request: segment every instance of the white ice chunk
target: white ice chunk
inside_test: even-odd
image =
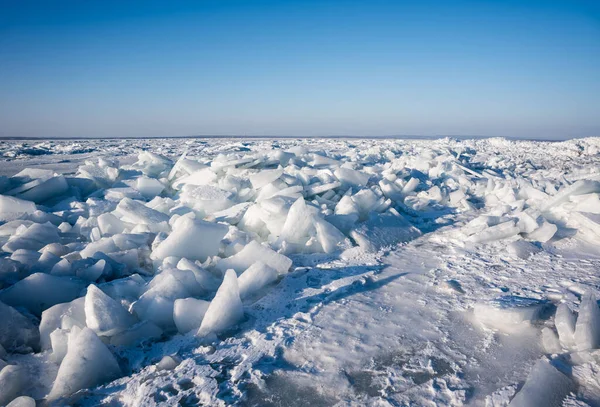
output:
[[[239,276],[238,281],[239,290],[241,298],[246,298],[251,296],[269,284],[277,280],[278,274],[276,270],[263,263],[262,261],[258,261],[253,264]]]
[[[411,178],[405,185],[402,190],[402,193],[406,195],[416,190],[416,189],[419,185],[420,181],[419,180],[415,178]]]
[[[315,153],[311,155],[313,160],[312,165],[315,166],[336,166],[340,164],[338,160],[325,156],[319,153]]]
[[[177,298],[170,295],[165,294],[167,285],[174,283],[174,279],[180,282],[185,288],[186,292],[194,296],[198,296],[206,294],[207,288],[201,285],[196,276],[197,270],[200,268],[193,269],[190,265],[189,268],[184,269],[168,268],[156,276],[147,284],[145,292],[156,292],[163,296],[168,296],[174,298]],[[200,280],[204,277],[201,273]]]
[[[183,257],[176,265],[177,269],[182,270],[187,270],[191,271],[194,275],[196,282],[204,289],[210,291],[215,290],[218,286],[218,282],[215,281],[215,276],[206,270],[200,267],[195,263]]]
[[[370,178],[370,174],[361,171],[350,169],[351,168],[340,167],[335,170],[334,174],[342,183],[351,185],[356,186],[366,186]]]
[[[76,273],[77,277],[87,281],[94,282],[104,275],[107,276],[110,272],[111,268],[104,259],[101,259],[92,265],[78,269]]]
[[[141,297],[140,300],[132,304],[130,309],[141,319],[151,321],[162,329],[168,330],[174,327],[173,315],[174,301],[173,299],[165,298],[159,295],[153,295],[151,296]]]
[[[173,316],[175,324],[179,333],[184,334],[193,330],[197,331],[199,328],[211,302],[193,298],[186,298],[184,299],[177,299],[174,303],[174,314]]]
[[[128,225],[111,213],[106,213],[100,214],[97,219],[99,229],[104,236],[109,236],[121,233],[124,231],[127,226]]]
[[[320,218],[315,218],[316,237],[324,253],[331,253],[349,247],[350,245],[344,234],[333,225],[330,223]]]
[[[315,195],[316,195],[338,188],[342,185],[341,182],[336,181],[334,182],[322,184],[316,184],[308,186],[305,189],[306,196],[309,197]]]
[[[600,309],[598,306],[597,301],[594,295],[588,293],[583,296],[581,302],[574,335],[574,339],[577,350],[581,351],[600,348]]]
[[[344,195],[336,205],[335,210],[335,215],[357,215],[358,218],[359,210],[358,205],[354,201],[349,195]]]
[[[177,180],[173,183],[173,188],[180,189],[184,185],[209,185],[217,179],[217,175],[209,168],[204,168],[193,172],[189,175],[184,177]]]
[[[120,201],[115,210],[114,213],[121,218],[122,221],[137,224],[156,224],[169,221],[169,216],[163,213],[150,208],[141,202],[125,197]]]
[[[142,292],[142,288],[147,282],[138,274],[134,274],[127,277],[114,280],[99,285],[98,288],[99,288],[108,295],[115,300],[122,303],[138,299]]]
[[[307,205],[302,197],[300,197],[291,206],[287,215],[285,222],[281,231],[280,238],[290,243],[304,244],[311,237],[316,234],[314,221],[317,211],[316,209]]]
[[[0,300],[9,305],[16,307],[21,306],[26,308],[35,315],[40,316],[43,311],[56,304],[70,301],[76,298],[85,285],[82,281],[66,277],[62,277],[54,276],[42,273],[37,273],[31,275],[5,290],[0,293]]]
[[[19,219],[15,219],[17,220],[12,220],[7,222],[0,226],[0,236],[6,236],[10,237],[12,235],[16,234],[16,231],[23,225],[26,227],[28,227],[35,223],[29,220]],[[0,208],[0,221],[2,221],[2,212]],[[0,204],[1,206],[1,201],[4,196],[0,195]]]
[[[253,188],[258,189],[278,179],[283,173],[283,169],[279,168],[280,169],[268,170],[263,170],[251,175],[250,175],[249,179],[252,184]]]
[[[158,180],[153,178],[143,177],[139,177],[136,181],[136,189],[147,199],[152,199],[158,195],[164,190],[165,186]]]
[[[578,200],[576,200],[575,210],[581,212],[586,212],[594,214],[600,214],[600,196],[599,192],[594,194],[589,194],[577,196]]]
[[[235,225],[240,221],[248,209],[252,204],[248,202],[244,202],[214,213],[212,215],[216,222],[226,222]]]
[[[257,261],[261,261],[267,265],[275,269],[280,274],[286,273],[292,265],[292,260],[287,257],[276,252],[268,248],[253,240],[240,251],[233,256],[220,260],[216,266],[219,270],[224,271],[228,269],[232,269],[236,271],[236,273],[241,273]]]
[[[517,235],[520,231],[519,227],[515,225],[515,221],[508,221],[488,228],[471,236],[467,239],[469,242],[478,243],[486,243],[504,239]]]
[[[551,208],[569,200],[571,196],[577,195],[581,195],[600,192],[600,182],[591,180],[579,180],[574,183],[562,189],[547,202],[542,208],[543,211],[549,210]]]
[[[531,215],[526,212],[521,212],[516,215],[518,219],[517,225],[522,233],[530,233],[539,228],[537,221]]]
[[[352,196],[353,201],[355,202],[359,210],[361,215],[361,219],[367,219],[372,212],[376,211],[382,200],[372,189],[363,189],[359,191],[359,192]]]
[[[197,211],[199,211],[205,214],[212,214],[230,207],[234,204],[232,193],[211,185],[195,186],[191,186],[185,185],[180,194],[180,202]]]
[[[569,349],[575,347],[575,341],[574,337],[576,322],[576,317],[566,303],[560,303],[557,308],[554,321],[559,337],[560,342],[565,348]]]
[[[36,402],[33,398],[26,396],[21,396],[16,398],[5,407],[36,407]]]
[[[96,333],[101,336],[112,336],[125,330],[136,323],[136,318],[118,303],[94,285],[89,285],[87,289],[87,293],[85,297],[85,303],[86,325]]]
[[[11,254],[10,259],[20,263],[27,267],[33,267],[37,262],[41,256],[39,252],[31,250],[23,249],[19,249]]]
[[[556,354],[561,353],[562,349],[559,339],[556,333],[550,328],[544,327],[541,332],[542,345],[547,353],[552,354]]]
[[[255,233],[259,235],[266,235],[268,234],[265,223],[262,218],[263,216],[263,211],[260,205],[254,204],[247,209],[242,218],[238,224],[239,228],[247,232],[251,232]]]
[[[174,303],[175,299],[191,297],[191,295],[186,286],[172,274],[167,274],[166,277],[160,279],[157,284],[149,284],[149,289],[134,303],[130,307],[133,312],[142,319],[150,320],[163,329],[170,329],[174,327],[173,313]]]
[[[497,329],[506,332],[511,332],[538,319],[548,304],[544,301],[528,298],[513,296],[505,296],[490,301],[477,303],[474,308],[474,315],[477,320],[488,327]]]
[[[63,175],[59,175],[46,180],[17,195],[18,198],[39,203],[46,201],[64,194],[68,191],[69,187],[67,182]]]
[[[554,235],[558,229],[556,225],[546,221],[544,221],[543,224],[532,232],[526,235],[527,239],[534,241],[538,241],[544,243],[551,239]]]
[[[70,261],[65,258],[63,258],[55,264],[54,265],[50,270],[50,274],[57,276],[70,276],[73,274],[72,269],[72,265]]]
[[[2,250],[11,253],[19,249],[32,250],[36,251],[51,243],[55,243],[59,241],[58,228],[50,223],[42,224],[35,223],[19,233],[19,229],[16,234],[14,234],[2,248]]]
[[[145,174],[149,176],[156,177],[166,172],[166,170],[170,168],[172,162],[167,158],[161,155],[150,152],[151,151],[143,150],[138,155],[138,160],[133,166],[133,167],[141,170]]]
[[[60,366],[57,376],[51,391],[47,398],[48,401],[53,401],[82,389],[99,385],[115,379],[121,375],[121,371],[117,362],[112,354],[93,331],[88,328],[84,328],[81,332],[76,335],[74,339],[69,341],[68,351]]]
[[[561,407],[562,401],[573,388],[573,381],[553,367],[545,357],[536,363],[529,374],[523,387],[511,401],[508,407],[532,407],[536,406],[553,407]]]
[[[236,272],[230,269],[225,272],[224,279],[215,296],[211,302],[205,314],[200,327],[197,332],[197,336],[204,337],[213,334],[219,334],[230,328],[239,322],[243,316],[243,306],[240,297]]]
[[[27,377],[26,371],[25,367],[16,365],[8,365],[0,370],[0,405],[6,405],[21,394],[23,390],[29,383],[30,378]]]
[[[188,259],[205,261],[207,257],[217,255],[219,252],[221,241],[228,232],[228,227],[224,225],[186,218],[184,218],[182,222],[178,223],[174,231],[163,241],[159,245],[151,254],[151,259],[163,259],[170,256],[184,257]]]
[[[61,257],[69,253],[71,250],[70,248],[66,246],[59,243],[50,243],[39,250],[43,253],[47,252],[51,253],[59,257]]]
[[[56,329],[50,334],[50,338],[52,350],[51,358],[54,363],[60,364],[66,355],[68,350],[68,345],[69,331],[65,329]]]
[[[94,242],[89,243],[84,249],[79,252],[81,258],[86,258],[94,256],[98,252],[104,253],[106,254],[116,252],[120,250],[118,246],[115,243],[113,237],[106,237]]]
[[[41,320],[39,328],[41,349],[43,350],[47,350],[52,348],[50,337],[51,333],[57,329],[63,327],[63,320],[69,319],[71,325],[75,322],[76,326],[84,327],[86,321],[84,307],[85,301],[85,297],[81,297],[69,302],[57,304],[49,308],[42,313]]]
[[[173,370],[181,363],[181,359],[177,357],[168,355],[162,358],[156,366],[158,371],[165,370]]]

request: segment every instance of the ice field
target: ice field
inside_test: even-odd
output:
[[[600,406],[600,137],[552,143],[498,139],[445,140],[348,139],[173,139],[25,141],[0,139],[0,406],[70,405],[275,406]]]

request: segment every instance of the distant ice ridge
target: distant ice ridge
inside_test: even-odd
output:
[[[525,165],[516,169],[511,159],[478,150],[479,142],[416,143],[406,152],[388,140],[363,151],[344,141],[344,148],[331,152],[327,144],[294,143],[286,148],[254,149],[251,143],[211,154],[168,156],[142,149],[130,166],[102,156],[85,162],[71,175],[29,167],[10,177],[0,177],[0,319],[0,382],[7,391],[0,395],[0,405],[24,395],[61,404],[81,390],[104,384],[141,367],[119,357],[124,350],[184,336],[198,345],[216,344],[245,324],[244,309],[294,270],[294,261],[302,256],[345,258],[390,250],[450,222],[458,221],[451,237],[466,248],[486,244],[502,245],[515,260],[528,258],[544,250],[546,244],[561,235],[574,230],[578,239],[600,248],[600,174],[591,167],[571,178]],[[584,295],[577,315],[563,304],[558,305],[553,326],[542,333],[543,344],[553,352],[590,352],[600,347],[600,311],[592,294]],[[475,305],[474,315],[484,326],[505,332],[536,323],[550,303],[508,296]],[[513,403],[521,406],[538,399],[540,383],[551,383],[562,398],[572,382],[547,361],[539,361]],[[43,363],[34,354],[55,367],[51,383],[40,383],[15,355],[31,355],[31,363]],[[598,156],[598,143],[581,141],[574,153]],[[512,143],[491,139],[488,143],[510,151]],[[166,355],[161,369],[179,363],[173,355]],[[34,149],[52,152],[52,145],[40,144]]]

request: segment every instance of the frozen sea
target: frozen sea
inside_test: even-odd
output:
[[[181,406],[600,406],[600,172],[600,137],[554,142],[501,139],[269,139],[190,138],[186,139],[80,140],[0,140],[0,405],[36,402],[40,405]]]

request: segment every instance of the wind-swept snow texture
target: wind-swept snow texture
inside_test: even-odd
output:
[[[277,406],[600,406],[600,140],[591,138],[557,143],[490,139],[481,140],[237,139],[206,139],[46,141],[0,141],[0,405],[62,405]]]

